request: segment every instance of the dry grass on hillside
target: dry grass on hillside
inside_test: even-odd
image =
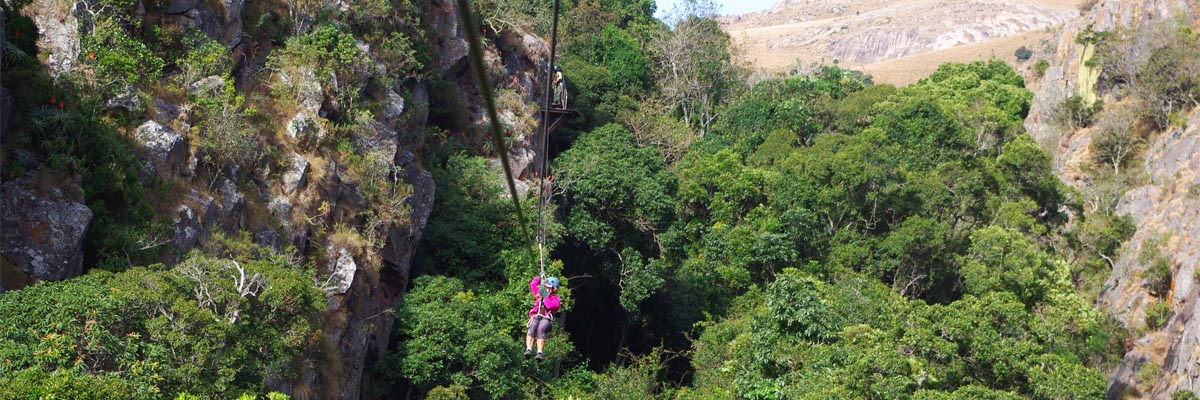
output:
[[[738,44],[742,60],[755,70],[766,72],[783,72],[800,65],[840,61],[841,66],[862,70],[873,75],[876,82],[900,85],[912,83],[934,71],[938,65],[947,62],[966,62],[998,58],[1016,66],[1015,50],[1022,46],[1037,50],[1042,40],[1052,38],[1054,29],[1045,27],[1010,33],[1003,26],[995,32],[1003,36],[938,50],[924,50],[920,41],[901,36],[898,43],[888,43],[886,37],[894,37],[894,32],[872,31],[877,28],[900,32],[932,29],[928,25],[910,27],[896,26],[905,21],[921,25],[913,15],[879,15],[885,12],[915,13],[915,9],[895,0],[864,0],[859,2],[802,0],[794,0],[786,7],[778,6],[772,11],[722,19],[722,24]],[[895,54],[876,61],[850,62],[844,57],[837,57],[834,51],[846,52],[847,43],[836,43],[843,34],[826,34],[826,38],[808,38],[803,35],[812,32],[827,32],[830,27],[843,31],[867,29],[868,44],[875,47],[867,52]],[[1021,0],[1027,5],[1074,11],[1083,0]],[[958,9],[947,5],[945,10],[955,10],[955,19],[986,20],[990,15],[967,17],[960,16],[962,3],[958,3]],[[832,5],[844,8],[836,14],[827,13]],[[887,50],[889,45],[909,47],[897,51]],[[978,0],[994,8],[998,3],[989,0]],[[868,20],[877,27],[858,26]],[[939,18],[935,15],[923,15],[924,19]],[[880,36],[885,37],[882,43],[878,42]],[[873,14],[867,19],[865,13]]]

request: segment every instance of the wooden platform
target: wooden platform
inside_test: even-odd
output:
[[[568,119],[581,117],[581,115],[577,110],[567,109],[552,108],[548,110],[550,118],[550,126],[545,130],[548,132],[552,132],[564,122]],[[547,111],[546,110],[539,110],[539,116]]]

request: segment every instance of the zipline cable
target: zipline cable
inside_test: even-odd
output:
[[[540,276],[545,278],[545,249],[547,224],[545,218],[551,194],[550,189],[546,186],[547,174],[549,123],[549,118],[554,82],[555,72],[558,21],[560,0],[553,0],[553,18],[550,45],[549,61],[547,69],[544,104],[542,116],[541,152],[542,156],[539,168],[539,226],[538,239]]]
[[[468,0],[456,0],[459,15],[466,33],[469,50],[469,57],[490,122],[490,130],[494,145],[498,151],[511,197],[523,235],[527,240],[531,239],[524,214],[521,207],[507,153],[507,149],[501,136],[501,130],[497,115],[494,97],[487,76],[483,61],[483,54],[480,42],[480,31],[471,13]],[[533,256],[531,246],[526,246],[530,256]]]

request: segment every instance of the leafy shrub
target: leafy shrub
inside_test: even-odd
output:
[[[259,142],[258,130],[250,123],[249,118],[255,115],[255,111],[245,105],[245,97],[236,92],[232,79],[227,79],[223,87],[213,91],[201,93],[194,96],[195,103],[200,106],[199,121],[193,129],[198,137],[197,146],[197,154],[201,161],[215,169],[214,178],[225,171],[232,171],[235,165],[239,171],[252,171],[266,153]]]
[[[1147,268],[1142,275],[1144,283],[1150,294],[1160,297],[1166,294],[1171,286],[1173,278],[1173,273],[1170,261],[1167,256],[1162,253],[1162,247],[1169,237],[1166,235],[1161,235],[1146,241],[1143,245],[1138,257],[1138,262]]]
[[[1024,46],[1022,46],[1016,50],[1014,54],[1017,60],[1021,62],[1028,61],[1033,55],[1033,51],[1028,48]]]
[[[1163,327],[1168,320],[1172,313],[1168,302],[1164,300],[1154,301],[1145,308],[1146,318],[1145,322],[1148,328],[1153,329],[1157,329]]]
[[[342,25],[332,23],[321,26],[309,34],[288,38],[285,47],[274,52],[267,66],[276,73],[277,79],[272,84],[272,94],[277,99],[300,99],[314,94],[306,92],[309,82],[314,81],[320,85],[323,94],[331,96],[337,100],[339,110],[344,114],[355,108],[355,104],[359,99],[362,86],[371,73],[371,59],[360,50],[353,35]]]
[[[401,180],[404,172],[383,154],[372,152],[349,152],[343,151],[342,155],[351,181],[356,184],[368,207],[366,224],[364,230],[368,240],[382,249],[383,243],[379,242],[383,235],[382,229],[392,227],[397,228],[407,226],[411,210],[407,202],[412,193],[412,187]],[[339,146],[344,150],[348,146]]]
[[[1149,359],[1141,364],[1135,374],[1135,376],[1140,386],[1147,388],[1154,386],[1162,375],[1163,369],[1161,365],[1157,362]]]
[[[193,42],[187,54],[180,62],[179,67],[181,71],[179,76],[181,85],[189,85],[204,77],[215,75],[225,76],[228,68],[232,65],[228,50],[221,43],[211,39],[199,32],[194,31],[189,34],[188,41]]]
[[[1196,392],[1188,390],[1181,390],[1172,394],[1171,400],[1200,400],[1200,396],[1197,395]]]
[[[1079,96],[1071,96],[1064,101],[1055,112],[1055,118],[1061,125],[1070,129],[1079,129],[1091,125],[1094,117],[1103,107],[1102,100],[1097,100],[1091,104],[1087,104],[1083,97]]]
[[[1139,114],[1135,104],[1124,102],[1104,110],[1099,114],[1095,135],[1089,146],[1090,153],[1094,162],[1113,167],[1113,174],[1120,174],[1121,168],[1133,159],[1134,154],[1145,142],[1145,133],[1141,127]]]
[[[1137,84],[1132,88],[1144,101],[1149,113],[1160,129],[1165,129],[1172,124],[1171,118],[1175,114],[1200,105],[1200,42],[1200,38],[1186,32],[1178,32],[1168,40],[1166,46],[1152,51],[1147,62],[1139,67],[1137,74]]]
[[[405,379],[409,380],[418,390],[429,391],[438,386],[449,387],[458,386],[465,387],[470,398],[501,398],[514,397],[521,390],[519,381],[512,376],[522,371],[519,350],[513,342],[514,326],[493,316],[490,310],[500,309],[511,310],[516,304],[506,304],[502,296],[476,293],[468,289],[457,279],[422,275],[413,282],[412,290],[405,296],[395,320],[398,329],[406,340],[402,342],[398,357],[381,361],[399,369]],[[448,395],[454,391],[438,390],[439,397]]]
[[[769,314],[779,325],[780,331],[794,333],[810,341],[828,341],[834,339],[840,328],[838,318],[818,295],[818,284],[814,279],[801,275],[798,271],[790,270],[779,276],[777,280],[768,286],[766,303]]]
[[[92,80],[95,84],[102,87],[102,93],[110,95],[118,93],[128,87],[145,85],[157,81],[165,64],[163,60],[154,54],[142,41],[128,35],[125,30],[113,19],[102,19],[96,22],[92,34],[81,39],[81,48],[85,63],[90,64],[96,73]]]
[[[598,378],[596,384],[598,389],[595,394],[597,399],[605,399],[641,398],[645,399],[654,398],[659,384],[656,376],[664,367],[658,350],[634,359],[627,365],[620,367],[613,367],[603,375]]]
[[[1049,61],[1045,59],[1039,59],[1033,66],[1033,70],[1035,74],[1038,78],[1044,77],[1045,73],[1049,69],[1050,65]]]
[[[405,34],[393,32],[377,45],[374,52],[378,61],[388,67],[389,74],[398,77],[410,77],[417,76],[423,68],[423,63],[419,53],[415,49],[411,39]]]

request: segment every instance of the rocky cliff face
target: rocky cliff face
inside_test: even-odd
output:
[[[341,166],[319,150],[303,144],[305,138],[329,135],[331,105],[310,69],[301,68],[277,75],[249,73],[245,65],[262,65],[265,52],[243,30],[243,12],[249,6],[243,0],[138,2],[137,14],[167,26],[197,29],[228,48],[234,62],[222,72],[236,81],[237,90],[249,92],[275,78],[298,86],[297,108],[274,122],[281,132],[261,132],[260,142],[277,146],[281,161],[204,177],[198,170],[198,145],[195,139],[196,106],[180,98],[142,93],[123,109],[129,116],[128,138],[144,166],[142,170],[145,183],[168,181],[179,187],[167,203],[155,206],[168,217],[174,231],[167,240],[173,257],[205,244],[215,232],[247,231],[259,245],[280,249],[294,245],[301,253],[315,254],[329,305],[321,320],[325,343],[303,367],[299,379],[272,379],[267,386],[300,398],[358,399],[365,384],[365,371],[386,351],[392,328],[392,311],[407,287],[411,262],[433,206],[437,184],[421,164],[429,130],[432,80],[448,82],[461,94],[467,109],[460,111],[471,131],[487,123],[471,72],[467,69],[467,46],[451,0],[421,2],[435,61],[434,77],[398,79],[371,103],[372,120],[358,125],[349,135],[365,154],[379,155],[379,170],[397,170],[394,177],[411,187],[403,222],[379,226],[379,245],[357,243],[327,232],[340,227],[363,231],[365,222],[355,216],[368,207],[365,194]],[[19,288],[36,281],[68,279],[83,273],[81,243],[91,218],[76,181],[31,177],[2,184],[3,238],[0,288]],[[513,137],[511,154],[516,172],[527,170],[536,156],[532,140],[536,127],[534,100],[540,93],[536,78],[545,74],[546,43],[538,37],[510,30],[488,39],[487,58],[500,101],[502,122]],[[42,33],[38,43],[44,67],[55,77],[78,70],[80,35],[87,35],[87,4],[69,1],[38,0],[22,11],[34,19]],[[182,90],[194,96],[222,88],[225,78],[215,75],[184,83]],[[372,59],[372,67],[362,71],[361,92],[367,92],[368,78],[390,76],[385,65]],[[368,55],[375,54],[365,42],[357,46]],[[179,85],[164,78],[163,85]]]
[[[1168,398],[1178,390],[1200,390],[1200,324],[1195,303],[1199,294],[1195,272],[1200,259],[1200,185],[1200,111],[1192,111],[1185,127],[1175,127],[1153,136],[1141,158],[1145,183],[1124,193],[1117,207],[1117,212],[1131,216],[1137,231],[1112,261],[1112,272],[1097,301],[1121,321],[1137,336],[1123,361],[1110,375],[1109,398]],[[1079,189],[1091,185],[1089,145],[1095,129],[1065,130],[1054,122],[1055,112],[1068,97],[1079,96],[1088,101],[1103,99],[1108,107],[1119,101],[1114,90],[1097,90],[1098,71],[1086,64],[1094,56],[1095,46],[1075,41],[1077,35],[1089,28],[1096,31],[1132,29],[1183,16],[1188,24],[1200,10],[1200,2],[1181,0],[1100,0],[1090,12],[1065,27],[1056,43],[1051,66],[1038,84],[1026,127],[1032,136],[1054,155],[1056,169],[1062,181]],[[1161,329],[1146,329],[1146,308],[1159,300],[1148,291],[1145,274],[1150,265],[1139,257],[1145,247],[1162,238],[1167,238],[1161,247],[1168,260],[1173,277],[1170,291],[1160,297],[1170,306],[1170,317]],[[1132,51],[1130,57],[1148,59],[1151,45]]]
[[[1109,393],[1111,398],[1129,392],[1137,392],[1151,398],[1167,398],[1177,390],[1200,390],[1200,320],[1197,316],[1196,302],[1200,299],[1196,272],[1200,264],[1200,110],[1192,114],[1186,130],[1176,129],[1162,135],[1152,144],[1145,158],[1145,169],[1151,183],[1133,189],[1123,196],[1117,210],[1131,216],[1138,228],[1119,256],[1100,300],[1111,311],[1128,326],[1137,327],[1145,320],[1147,308],[1155,299],[1147,293],[1145,276],[1149,265],[1137,256],[1157,238],[1168,238],[1161,248],[1168,257],[1173,276],[1171,288],[1162,298],[1170,307],[1170,316],[1162,328],[1148,331],[1140,337],[1112,378]],[[1162,376],[1155,382],[1143,382],[1137,372],[1147,364],[1162,368]]]

